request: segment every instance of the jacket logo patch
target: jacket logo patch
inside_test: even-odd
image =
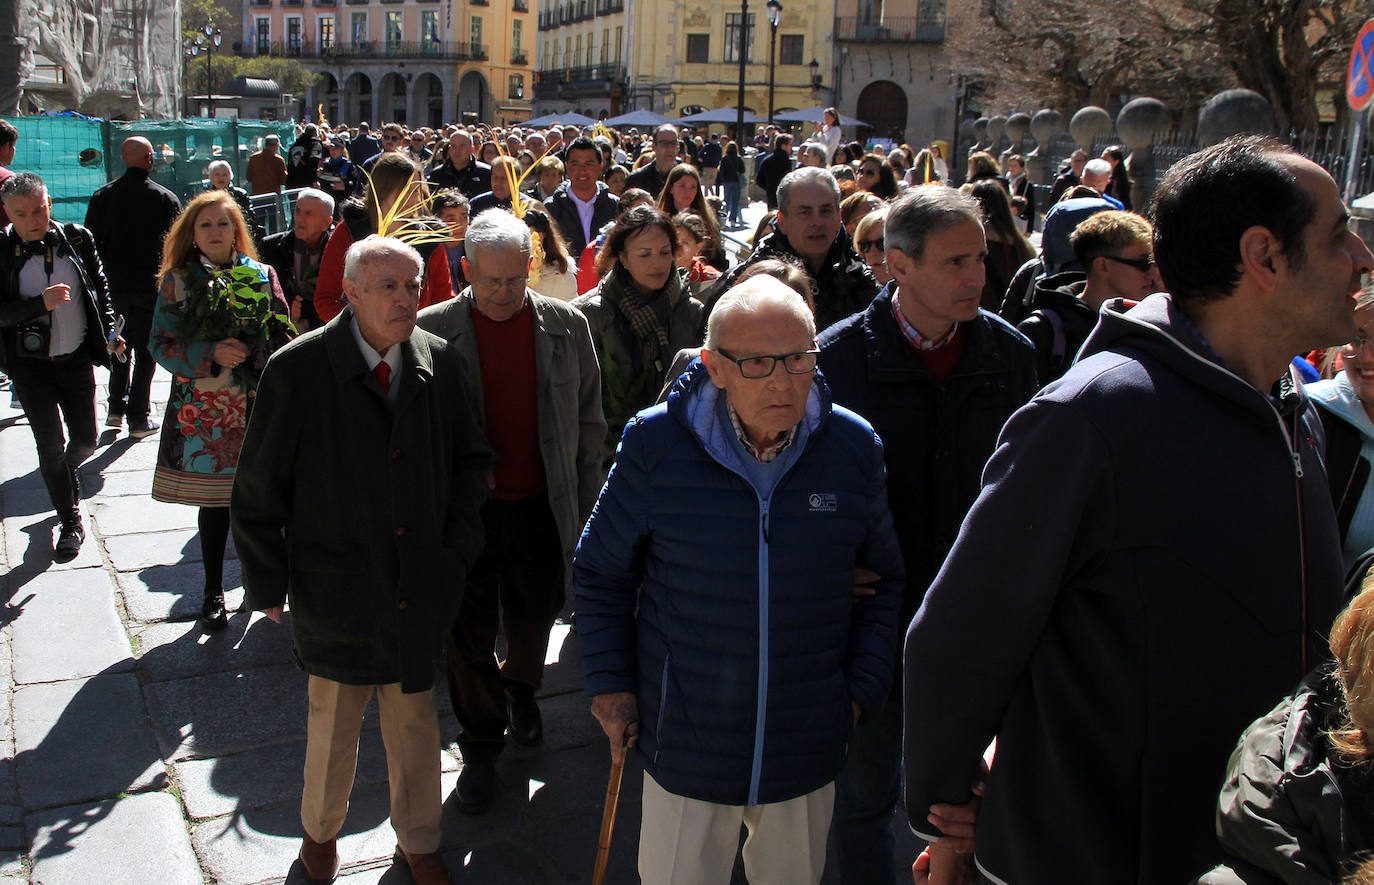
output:
[[[836,512],[837,508],[837,499],[836,495],[829,493],[812,493],[809,497],[809,508],[811,512]]]

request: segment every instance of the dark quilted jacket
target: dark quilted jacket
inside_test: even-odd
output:
[[[887,506],[881,444],[867,422],[839,406],[833,410],[819,374],[797,439],[778,457],[791,459],[770,495],[760,497],[738,465],[743,457],[728,420],[721,420],[716,390],[698,361],[681,379],[666,403],[640,412],[626,427],[618,457],[578,546],[574,578],[584,669],[590,695],[633,691],[639,700],[639,748],[645,769],[666,791],[704,801],[737,805],[785,802],[833,781],[844,761],[852,720],[851,699],[868,712],[883,704],[891,676],[903,569]],[[851,593],[856,562],[882,575],[876,595],[857,602]]]

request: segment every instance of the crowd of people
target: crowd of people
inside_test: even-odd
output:
[[[74,559],[83,541],[78,468],[96,447],[94,366],[111,368],[106,425],[160,438],[152,497],[197,507],[205,574],[201,629],[224,629],[223,550],[233,530],[249,609],[290,625],[294,657],[310,678],[300,860],[310,881],[333,881],[364,706],[377,694],[400,862],[424,885],[450,881],[440,848],[439,728],[433,692],[440,663],[459,726],[458,809],[482,815],[498,795],[504,746],[542,744],[541,679],[551,627],[572,597],[590,707],[618,761],[635,746],[644,772],[638,867],[645,883],[726,882],[741,850],[749,882],[931,882],[1292,882],[1342,879],[1374,845],[1371,686],[1374,414],[1374,289],[1360,290],[1374,263],[1326,171],[1269,138],[1235,137],[1176,163],[1140,215],[1120,150],[1070,158],[1047,210],[1038,212],[1021,157],[971,153],[964,185],[953,188],[939,148],[872,153],[845,141],[834,109],[807,139],[762,131],[755,180],[768,207],[746,251],[731,260],[721,232],[739,227],[746,174],[739,143],[718,135],[545,131],[304,126],[290,147],[268,142],[247,164],[253,193],[297,187],[292,229],[265,237],[221,165],[186,207],[149,179],[153,146],[139,137],[123,143],[124,174],[93,196],[86,226],[55,223],[38,173],[0,174],[0,199],[11,223],[0,235],[0,358],[28,417],[60,530],[53,559]],[[917,858],[898,856],[892,821],[902,798],[910,828],[929,845]],[[174,377],[162,423],[151,417],[147,385],[157,364]],[[0,160],[14,137],[0,122]]]

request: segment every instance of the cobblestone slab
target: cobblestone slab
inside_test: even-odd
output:
[[[187,835],[185,823],[175,799],[166,793],[152,793],[89,805],[59,808],[31,815],[28,824],[32,838],[33,882],[45,885],[81,885],[88,882],[103,885],[202,885],[204,880]]]
[[[135,571],[186,562],[200,562],[202,558],[197,530],[188,529],[154,533],[133,534],[104,539],[105,548],[115,569],[121,572]],[[236,559],[232,537],[227,544],[226,559]]]
[[[301,834],[299,798],[268,808],[255,810],[202,822],[197,825],[192,838],[205,869],[219,885],[246,885],[284,877],[292,885],[305,881],[296,858],[300,846]],[[389,793],[385,784],[355,788],[352,794],[348,815],[339,838],[338,848],[343,868],[364,866],[370,871],[393,855],[397,839],[389,821]],[[448,774],[444,776],[445,794],[452,790],[457,775]],[[410,883],[408,874],[396,883]]]
[[[55,514],[50,510],[37,514],[4,518],[0,523],[5,537],[8,561],[13,564],[11,588],[17,598],[22,598],[21,585],[39,572],[60,572],[103,566],[98,542],[92,535],[90,521],[83,506],[83,520],[86,532],[86,537],[76,559],[62,564],[52,562],[52,550],[58,538],[59,523]]]
[[[14,693],[17,780],[25,809],[34,809],[100,799],[123,792],[164,785],[165,774],[144,708],[143,695],[134,676],[126,672],[75,680],[19,687]]]
[[[91,473],[83,468],[84,483],[89,495],[98,500],[127,496],[136,496],[147,502],[151,491],[154,470],[111,471],[107,473],[97,472]]]
[[[291,663],[277,666],[212,674],[147,685],[145,690],[158,746],[168,761],[215,757],[305,738],[306,676]]]
[[[19,684],[55,681],[133,669],[132,651],[114,603],[113,584],[104,569],[93,568],[73,571],[56,571],[38,575],[24,585],[24,592],[33,596],[13,625],[14,678]]]
[[[183,799],[189,815],[198,820],[232,813],[236,809],[261,808],[285,802],[299,801],[302,788],[306,742],[300,741],[209,759],[190,760],[174,764]],[[383,744],[378,730],[368,729],[361,732],[354,788],[387,783],[388,775]],[[460,766],[451,754],[442,753],[442,771],[455,773]]]
[[[198,622],[168,622],[133,628],[132,632],[139,644],[141,656],[134,667],[144,683],[181,679],[225,671],[240,671],[260,667],[292,663],[290,632],[262,617],[254,618],[250,627],[248,612],[232,615],[228,627],[220,633],[204,633]]]
[[[178,529],[193,529],[197,527],[198,508],[177,504],[159,502],[148,498],[146,490],[144,496],[120,496],[100,497],[90,503],[90,508],[97,530],[106,537],[147,532],[163,532]]]
[[[131,572],[119,572],[116,576],[128,614],[134,620],[145,623],[170,620],[186,621],[199,617],[202,602],[205,576],[203,563],[196,561],[163,566],[154,566]],[[237,559],[225,562],[222,580],[226,595],[226,605],[232,614],[243,605],[243,593],[240,583],[240,567]]]

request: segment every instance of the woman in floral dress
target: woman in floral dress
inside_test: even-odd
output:
[[[205,573],[201,623],[206,630],[222,630],[227,624],[222,583],[223,562],[229,528],[230,493],[252,398],[269,354],[295,334],[274,269],[259,262],[247,225],[231,195],[222,190],[200,194],[187,207],[166,236],[160,273],[161,289],[153,320],[149,349],[159,364],[174,375],[153,482],[153,499],[200,507],[198,522]]]

